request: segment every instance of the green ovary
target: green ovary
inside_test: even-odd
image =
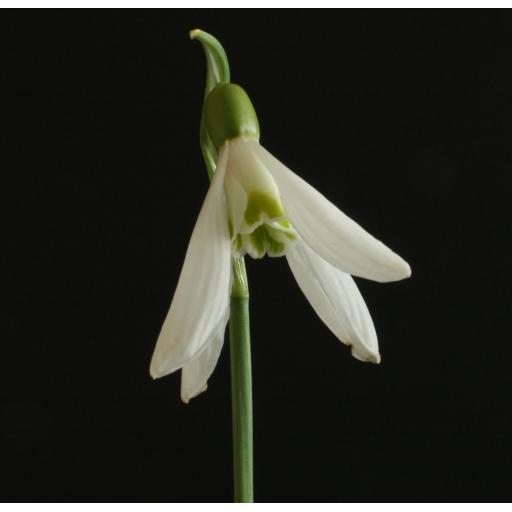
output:
[[[253,191],[248,196],[247,201],[247,205],[244,217],[245,222],[250,226],[262,220],[269,219],[269,220],[279,218],[284,216],[284,210],[278,196],[272,196],[263,192]]]

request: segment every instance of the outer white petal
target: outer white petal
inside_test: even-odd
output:
[[[231,247],[228,230],[228,224],[223,185],[229,148],[227,143],[221,148],[216,172],[211,183],[190,240],[181,274],[168,315],[163,324],[151,361],[150,372],[153,378],[158,378],[173,372],[182,367],[202,352],[208,342],[212,342],[225,318],[229,300]]]
[[[279,188],[287,216],[296,230],[305,242],[324,259],[340,270],[351,274],[381,282],[394,281],[409,277],[411,273],[409,265],[400,257],[343,213],[316,190],[286,167],[256,142],[252,142],[252,149],[261,159],[273,176]]]
[[[377,337],[373,323],[367,307],[358,289],[351,276],[333,267],[319,256],[300,240],[287,251],[287,258],[291,269],[301,289],[321,319],[342,342],[352,347],[352,355],[358,359],[369,362],[380,363]]]
[[[188,363],[182,368],[181,385],[181,397],[183,402],[187,403],[193,398],[207,389],[207,382],[214,370],[221,352],[223,346],[226,326],[229,316],[229,309],[226,309],[225,316],[217,332],[212,336],[212,341],[207,343],[205,348],[198,356]]]

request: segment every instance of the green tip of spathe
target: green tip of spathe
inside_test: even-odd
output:
[[[201,29],[195,28],[197,29],[192,29],[189,33],[189,35],[190,39],[194,39],[198,37],[202,31]]]

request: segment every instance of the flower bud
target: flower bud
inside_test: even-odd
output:
[[[217,150],[223,145],[225,141],[231,139],[241,136],[253,137],[259,139],[259,126],[257,116],[251,101],[246,93],[240,86],[230,83],[221,83],[216,86],[207,97],[204,108],[205,122],[209,137],[215,146]]]

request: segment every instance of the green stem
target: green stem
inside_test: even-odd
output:
[[[233,283],[231,297],[229,330],[230,334],[231,368],[233,440],[234,485],[235,503],[253,503],[253,461],[252,384],[250,334],[249,309],[249,297],[245,267],[243,259],[236,259],[233,264]]]
[[[252,419],[251,372],[251,357],[250,353],[248,297],[231,297],[231,304],[230,333],[232,396],[233,446],[234,480],[234,498],[236,503],[253,503],[253,444]]]
[[[229,329],[230,335],[232,398],[233,446],[234,476],[234,494],[235,502],[246,503],[253,503],[253,440],[252,387],[249,312],[249,294],[247,277],[243,258],[237,258],[233,260],[232,270],[233,280],[231,294]],[[227,57],[219,41],[205,32],[197,29],[190,32],[190,37],[199,41],[202,45],[206,55],[207,65],[207,76],[205,92],[205,100],[217,83],[230,83],[230,73]],[[200,131],[200,144],[210,180],[215,172],[217,152],[207,132],[204,120],[204,103]]]
[[[235,503],[250,503],[254,502],[253,479],[253,451],[252,428],[252,383],[251,360],[251,347],[249,321],[249,291],[243,257],[233,261],[233,285],[231,291],[231,308],[229,320],[229,338],[231,354],[231,393],[233,424],[233,461],[235,496]]]

